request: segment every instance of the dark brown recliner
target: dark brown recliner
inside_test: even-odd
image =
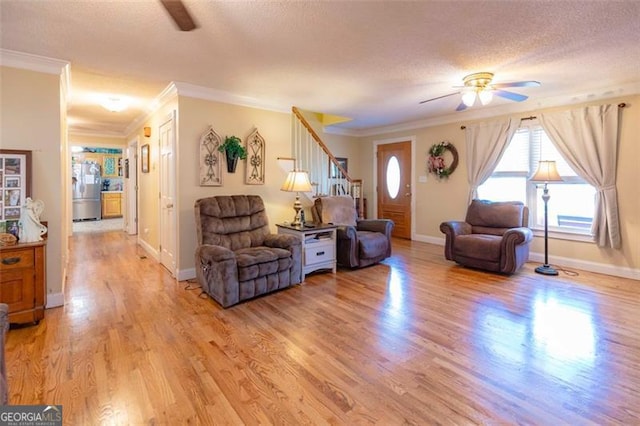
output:
[[[507,274],[511,274],[515,272],[528,260],[530,244],[533,237],[532,231],[528,227],[528,208],[521,202],[494,202],[476,199],[472,201],[468,208],[465,221],[449,221],[441,223],[440,230],[446,235],[445,252],[445,257],[462,265]]]
[[[386,219],[372,219],[358,220],[353,198],[346,196],[317,197],[311,209],[314,222],[329,223],[337,225],[337,264],[351,268],[358,268],[380,262],[391,255],[391,233],[394,225],[393,221]]]
[[[301,241],[294,236],[271,234],[263,201],[258,195],[236,195],[234,196],[217,196],[196,200],[195,205],[195,216],[198,245],[195,252],[196,272],[198,281],[204,291],[221,305],[227,307],[257,296],[300,283],[301,271]]]

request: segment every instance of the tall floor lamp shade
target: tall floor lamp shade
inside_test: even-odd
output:
[[[300,213],[302,206],[300,202],[299,193],[302,192],[311,192],[312,188],[307,171],[300,171],[295,169],[289,172],[285,181],[281,188],[282,191],[292,192],[296,192],[296,198],[293,207],[295,211],[295,217],[291,224],[293,226],[299,226],[303,224],[300,217]]]
[[[544,264],[536,268],[535,272],[546,275],[558,275],[557,271],[549,265],[548,258],[548,202],[550,198],[548,187],[548,183],[562,181],[562,179],[557,170],[556,163],[555,161],[544,161],[540,160],[536,173],[531,177],[530,181],[544,183],[542,198],[544,202],[544,252],[545,250]]]

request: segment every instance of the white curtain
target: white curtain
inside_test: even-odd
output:
[[[555,113],[539,114],[539,120],[543,128],[564,158],[579,176],[597,189],[593,224],[591,230],[599,247],[620,248],[621,244],[617,198],[616,177],[618,137],[618,105],[598,105]]]
[[[468,125],[465,132],[468,180],[470,188],[468,203],[478,196],[477,191],[478,187],[488,179],[497,165],[519,125],[520,121],[509,119],[507,120],[495,121],[487,123],[480,123]]]

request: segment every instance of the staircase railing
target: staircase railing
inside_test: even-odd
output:
[[[364,217],[363,179],[353,179],[338,160],[331,152],[299,110],[294,106],[292,112],[295,118],[292,122],[292,128],[293,154],[296,160],[296,167],[300,170],[308,171],[312,187],[314,188],[313,197],[332,195],[347,195],[352,197],[360,218]]]

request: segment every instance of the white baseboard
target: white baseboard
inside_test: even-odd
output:
[[[190,269],[179,270],[177,271],[176,276],[177,280],[179,281],[183,281],[196,278],[196,272],[195,268],[188,268]]]
[[[445,245],[445,238],[435,237],[424,235],[419,234],[415,234],[412,236],[412,240],[417,241],[433,244],[443,246]]]
[[[187,268],[189,269],[177,270],[175,276],[178,281],[184,281],[190,279],[196,278],[196,272],[195,268]],[[160,256],[159,252],[143,240],[138,237],[138,244],[144,248],[149,254],[149,256],[157,262],[160,262]]]
[[[571,268],[581,269],[581,270],[636,280],[640,280],[640,270],[631,268],[612,265],[588,261],[558,256],[549,256],[549,264],[556,267]],[[531,252],[529,258],[529,262],[537,262],[542,264],[544,261],[544,253]]]
[[[636,280],[640,280],[640,269],[636,269],[594,262],[571,258],[556,256],[549,256],[549,262],[552,266],[556,265],[564,267],[576,268],[581,270]],[[444,246],[445,242],[445,238],[434,237],[425,235],[414,234],[412,240]],[[544,253],[531,252],[529,258],[529,262],[537,262],[544,263]]]
[[[52,308],[63,306],[64,306],[65,302],[64,301],[64,294],[62,293],[50,293],[52,294],[47,294],[47,300],[46,307],[47,309]]]
[[[138,237],[137,242],[154,260],[158,262],[160,261],[159,252],[145,241]]]

